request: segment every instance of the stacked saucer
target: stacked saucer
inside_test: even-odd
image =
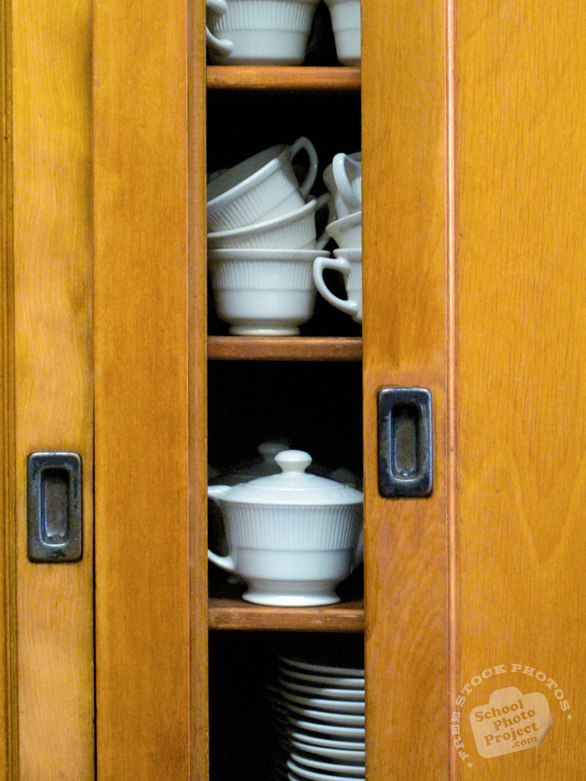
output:
[[[365,778],[365,708],[364,667],[347,667],[335,664],[326,664],[288,654],[279,656],[279,674],[278,685],[272,688],[270,697],[281,747],[276,777],[290,781],[341,781]]]

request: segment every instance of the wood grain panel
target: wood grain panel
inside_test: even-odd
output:
[[[186,781],[190,776],[189,452],[188,301],[188,116],[187,69],[188,20],[186,2],[163,4],[154,0],[105,0],[94,6],[94,167],[96,359],[96,654],[98,779],[161,779]]]
[[[15,425],[14,394],[14,351],[13,224],[12,216],[13,198],[12,175],[12,93],[11,24],[11,4],[6,0],[0,3],[0,50],[3,55],[0,59],[0,111],[2,126],[0,146],[0,406],[0,505],[3,521],[0,528],[0,735],[5,736],[0,754],[0,778],[7,779],[16,774],[18,753],[18,721],[16,649],[16,599],[15,576],[16,555],[15,482],[15,460],[14,445]]]
[[[340,67],[282,66],[210,66],[207,70],[207,83],[209,88],[216,89],[292,90],[304,90],[343,91],[360,89],[361,76],[359,68]]]
[[[90,779],[94,777],[92,457],[92,363],[91,98],[91,3],[86,0],[66,0],[62,3],[17,0],[12,4],[13,56],[13,127],[16,469],[18,656],[19,759],[21,779]],[[26,555],[26,454],[36,450],[73,450],[82,456],[84,476],[84,557],[80,563],[68,565],[31,564]]]
[[[462,737],[474,767],[459,762],[460,776],[487,779],[582,779],[586,760],[583,720],[586,709],[586,640],[582,618],[586,601],[586,527],[583,520],[586,497],[586,376],[584,303],[586,299],[586,226],[584,219],[586,96],[586,48],[583,32],[586,22],[586,8],[574,0],[544,5],[527,1],[496,0],[482,4],[456,3],[456,75],[458,86],[456,137],[458,218],[457,287],[458,351],[457,392],[458,414],[458,499],[460,583],[460,687],[493,665],[504,665],[507,672],[478,683],[462,708]],[[486,760],[477,753],[467,715],[470,709],[487,702],[491,691],[509,686],[546,695],[554,724],[542,746]],[[564,713],[553,689],[534,677],[538,671],[553,679],[571,708]],[[535,669],[532,675],[510,670],[514,663]]]
[[[363,3],[362,93],[364,322],[363,327],[365,485],[365,606],[367,685],[367,772],[370,780],[445,778],[448,772],[447,693],[446,404],[446,150],[445,10],[443,2],[416,3],[399,1],[391,3]],[[387,500],[377,495],[376,397],[379,386],[423,386],[432,390],[434,407],[435,488],[432,498],[421,500]]]

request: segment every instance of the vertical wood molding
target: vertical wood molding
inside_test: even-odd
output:
[[[87,781],[94,778],[93,573],[93,429],[91,131],[91,0],[66,0],[57,4],[46,0],[13,0],[12,9],[15,399],[15,463],[17,542],[17,602],[19,726],[19,777],[23,779],[52,778]],[[31,451],[75,451],[82,456],[84,480],[84,555],[81,563],[53,565],[29,563],[26,548],[26,458]]]
[[[399,2],[364,2],[362,8],[363,291],[365,304],[363,324],[365,500],[365,574],[367,773],[370,780],[447,778],[448,769],[447,702],[448,678],[447,547],[447,371],[446,164],[446,18],[444,2]],[[426,387],[432,391],[434,411],[434,492],[428,500],[384,500],[377,491],[377,389],[386,386]]]
[[[18,703],[16,626],[15,529],[15,449],[14,370],[13,210],[12,173],[12,74],[11,45],[11,0],[0,0],[0,50],[3,56],[0,62],[0,101],[2,128],[0,144],[0,299],[1,306],[0,323],[0,434],[1,438],[0,461],[0,510],[2,517],[0,528],[0,733],[4,738],[0,755],[0,778],[9,780],[16,777],[18,765]]]
[[[205,781],[209,774],[208,662],[207,503],[207,265],[204,261],[207,244],[205,217],[206,210],[206,70],[205,3],[201,0],[189,3],[189,109],[188,113],[189,161],[189,339],[189,447],[190,587],[190,671],[191,691],[190,695],[191,715],[190,726],[191,778]]]
[[[97,773],[102,781],[164,778],[168,781],[186,781],[190,776],[190,628],[208,634],[190,615],[189,375],[188,158],[188,14],[185,0],[162,4],[159,0],[105,0],[94,5],[94,221],[96,408],[95,446],[96,466],[96,635]],[[201,617],[205,621],[205,605],[198,605]]]

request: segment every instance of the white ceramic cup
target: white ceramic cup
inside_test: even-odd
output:
[[[341,64],[348,66],[359,66],[361,61],[361,7],[360,0],[325,0],[330,12],[335,41],[337,57]]]
[[[246,65],[297,65],[303,62],[313,18],[319,0],[206,0],[206,37],[211,60],[215,64]]]
[[[267,149],[222,172],[217,176],[211,175],[207,188],[207,222],[208,232],[232,230],[283,215],[303,207],[317,174],[318,158],[314,145],[306,137],[300,137],[290,146],[282,144]],[[308,155],[308,170],[302,182],[298,183],[291,163],[302,150]]]
[[[334,161],[338,155],[325,169],[322,177],[327,188],[332,195],[334,202],[337,218],[341,218],[347,216],[353,211],[361,209],[361,205],[355,209],[350,209],[346,204],[338,188],[334,174]],[[353,181],[349,181],[349,185],[352,191],[352,195],[348,198],[352,204],[356,204],[356,199],[359,199],[359,203],[361,204],[361,152],[356,152],[349,155],[340,154],[345,158],[349,158],[352,162],[360,165],[360,182],[354,185]],[[351,175],[356,170],[352,169]],[[357,178],[352,175],[352,179]],[[355,185],[356,191],[353,190]]]
[[[334,250],[334,258],[321,257],[314,260],[313,271],[314,281],[319,292],[327,301],[340,310],[350,315],[355,322],[362,323],[362,249]],[[348,300],[344,300],[333,294],[324,282],[323,273],[325,269],[331,269],[339,271],[343,274]]]
[[[362,211],[358,211],[328,224],[326,228],[327,233],[334,239],[340,248],[351,248],[356,249],[362,247]]]
[[[252,336],[283,336],[300,334],[298,326],[308,321],[313,315],[316,293],[312,272],[312,266],[315,259],[329,256],[325,251],[273,249],[257,250],[229,249],[219,249],[208,251],[208,263],[212,284],[216,313],[221,320],[230,324],[230,333],[235,335]]]
[[[233,230],[208,233],[208,249],[258,249],[262,248],[275,249],[322,249],[327,244],[329,237],[326,230],[316,239],[316,212],[322,208],[328,208],[329,213],[328,220],[334,215],[331,195],[327,193],[316,199],[313,198],[301,208],[276,218]]]
[[[362,209],[362,193],[361,189],[362,175],[362,163],[343,153],[339,153],[334,156],[332,163],[332,169],[337,191],[347,210],[348,214],[352,214]]]

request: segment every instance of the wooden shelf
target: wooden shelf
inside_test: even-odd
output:
[[[340,67],[268,66],[207,66],[207,85],[209,89],[289,90],[308,90],[317,91],[321,90],[356,91],[360,89],[361,79],[360,68]]]
[[[331,632],[364,632],[364,608],[362,600],[339,603],[331,606],[310,608],[283,608],[253,605],[237,599],[211,598],[209,600],[208,624],[210,629],[223,630],[253,630]]]
[[[252,337],[210,336],[208,340],[208,360],[280,360],[303,361],[360,361],[362,357],[362,339],[358,337]]]

